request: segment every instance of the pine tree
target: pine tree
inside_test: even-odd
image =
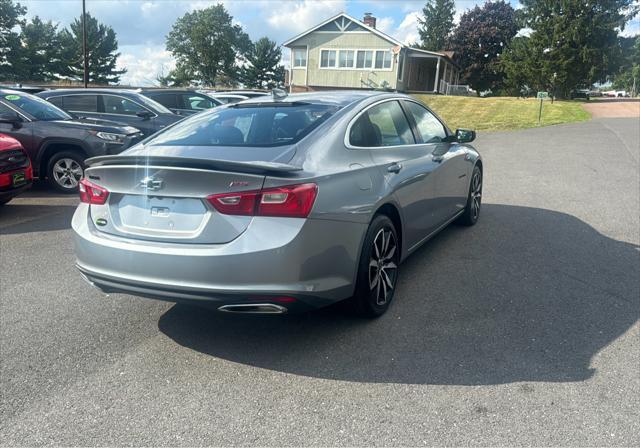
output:
[[[280,64],[282,53],[276,42],[272,41],[265,36],[253,44],[251,50],[246,54],[247,65],[242,71],[241,80],[246,87],[253,88],[271,88],[276,87],[279,83],[284,81],[284,67]]]
[[[454,0],[428,0],[423,9],[423,17],[418,19],[419,24],[418,29],[421,41],[421,48],[432,51],[439,51],[444,49],[447,36],[450,34],[453,28],[453,20],[455,12],[455,4]]]
[[[14,3],[13,0],[0,0],[0,80],[15,81],[19,80],[17,76],[16,69],[20,52],[20,40],[19,35],[15,28],[24,24],[23,17],[27,9],[18,3]]]
[[[102,84],[118,83],[122,74],[126,73],[126,70],[120,70],[116,68],[117,59],[121,54],[117,52],[118,46],[115,31],[109,26],[100,23],[87,12],[86,19],[89,78],[89,83]],[[82,17],[76,19],[70,25],[69,29],[65,29],[59,33],[62,61],[60,71],[60,75],[76,81],[82,80],[84,71],[83,66],[82,23]]]

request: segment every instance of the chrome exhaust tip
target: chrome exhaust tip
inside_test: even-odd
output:
[[[280,305],[273,304],[267,303],[256,303],[254,304],[239,304],[225,305],[218,308],[219,311],[232,313],[255,314],[282,314],[287,312],[287,308]]]

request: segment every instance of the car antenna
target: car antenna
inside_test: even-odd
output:
[[[281,100],[285,99],[288,95],[288,94],[285,90],[278,88],[273,88],[271,92],[274,100]]]

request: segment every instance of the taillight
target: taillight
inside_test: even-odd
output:
[[[79,188],[80,200],[85,203],[97,205],[101,205],[105,204],[109,194],[108,190],[93,183],[83,178],[79,183]]]
[[[303,218],[308,216],[313,206],[317,193],[317,185],[312,183],[303,184],[264,189],[260,191],[253,191],[217,194],[211,195],[207,199],[219,213],[232,215],[259,216],[290,217],[296,217]]]

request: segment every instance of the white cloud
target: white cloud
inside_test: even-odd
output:
[[[118,58],[117,65],[118,69],[127,68],[127,73],[122,76],[121,83],[125,85],[142,86],[148,86],[157,84],[156,79],[158,75],[167,75],[169,71],[175,68],[175,61],[170,52],[166,51],[163,46],[122,46],[122,55]]]
[[[277,2],[270,2],[269,9],[271,11],[267,19],[267,23],[273,28],[280,30],[285,30],[293,35],[304,31],[318,24],[332,16],[337,14],[342,11],[346,11],[346,4],[345,0],[332,1],[326,0],[306,0],[294,2],[289,1]]]
[[[412,44],[420,41],[420,37],[418,31],[418,18],[421,17],[421,11],[414,11],[407,13],[399,26],[392,32],[388,33],[393,37],[401,41],[406,44]]]
[[[376,28],[386,34],[391,35],[395,32],[395,30],[393,26],[395,22],[394,18],[390,17],[380,17],[382,18],[378,18],[376,24]]]

